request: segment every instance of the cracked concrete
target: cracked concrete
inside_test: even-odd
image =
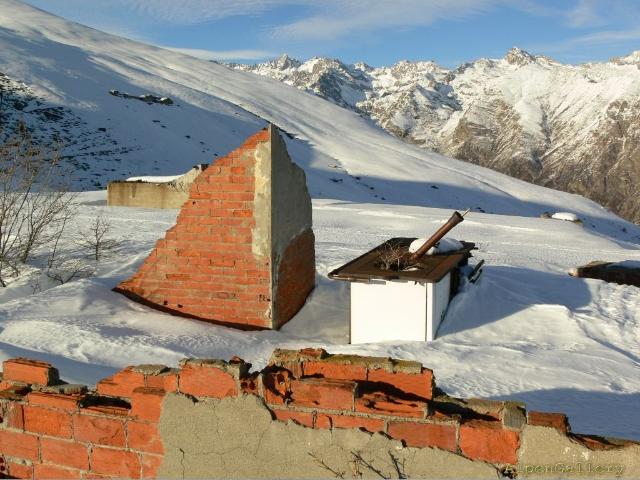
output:
[[[289,156],[284,142],[275,126],[269,125],[269,141],[258,143],[254,155],[255,160],[254,175],[255,180],[254,203],[254,215],[257,223],[253,229],[253,254],[263,256],[272,255],[274,268],[273,275],[277,275],[277,264],[292,239],[312,226],[312,216],[311,199],[306,184],[306,178],[304,170],[294,163]],[[244,152],[248,155],[252,152]]]
[[[593,450],[551,428],[528,425],[524,427],[519,455],[518,474],[520,478],[553,478],[562,477],[598,479],[627,478],[640,478],[640,445],[636,444]]]
[[[247,478],[330,478],[334,477],[391,478],[407,477],[416,478],[499,478],[495,467],[482,462],[474,462],[462,456],[434,448],[410,448],[381,434],[371,434],[355,429],[320,430],[304,427],[293,422],[284,423],[272,419],[271,413],[260,398],[250,395],[198,401],[180,394],[168,394],[164,400],[159,429],[166,453],[157,476],[164,478]]]
[[[243,152],[243,156],[253,155],[255,160],[253,175],[255,183],[254,192],[254,211],[255,225],[252,230],[252,251],[254,255],[264,257],[269,257],[271,253],[271,249],[272,195],[271,175],[272,161],[272,149],[271,142],[261,142],[257,146],[255,151],[247,151]]]
[[[304,170],[292,161],[287,151],[286,146],[276,127],[269,125],[271,157],[272,211],[272,222],[271,229],[274,282],[277,282],[278,268],[279,262],[290,242],[304,231],[312,228],[312,209],[311,198],[307,188],[306,177]]]

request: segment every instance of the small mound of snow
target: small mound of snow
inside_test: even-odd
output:
[[[143,176],[131,177],[126,179],[127,182],[136,182],[157,183],[168,183],[175,180],[182,175],[174,175],[172,176]]]
[[[568,212],[555,212],[551,217],[551,218],[561,220],[576,222],[580,220],[578,216],[576,214]]]
[[[443,238],[433,247],[427,251],[426,255],[433,255],[438,253],[442,253],[459,250],[463,248],[463,244],[459,241],[455,239],[451,238]],[[411,243],[409,247],[409,252],[412,253],[416,252],[429,238],[418,238]]]

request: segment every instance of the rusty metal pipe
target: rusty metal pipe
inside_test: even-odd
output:
[[[464,216],[470,210],[466,210],[462,215],[457,211],[454,212],[446,224],[442,225],[417,251],[411,254],[409,258],[411,262],[416,262],[431,248],[437,243],[453,228],[464,220]]]

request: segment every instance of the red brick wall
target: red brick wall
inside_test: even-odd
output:
[[[315,285],[315,262],[314,247],[315,239],[312,229],[307,229],[292,240],[285,251],[278,267],[274,289],[274,327],[279,328],[296,314],[304,304],[307,297]]]
[[[196,178],[191,187],[189,198],[180,211],[176,225],[169,229],[134,276],[119,285],[116,290],[150,305],[172,313],[249,328],[271,328],[270,287],[271,258],[254,255],[252,251],[252,229],[256,223],[254,215],[254,151],[258,143],[270,140],[268,130],[262,130],[250,138],[238,149],[219,159]]]
[[[129,387],[138,386],[134,391],[127,390],[127,397],[106,397],[87,391],[86,387],[62,385],[57,379],[57,370],[48,364],[22,359],[4,361],[0,395],[0,476],[20,478],[153,478],[162,459],[163,450],[156,427],[160,411],[160,403],[165,393],[162,389],[145,387],[145,375],[124,374],[119,377],[123,381],[131,375]]]
[[[299,351],[276,350],[268,366],[260,372],[249,372],[250,365],[237,357],[228,362],[217,360],[184,360],[178,370],[156,365],[129,367],[98,383],[94,391],[60,382],[57,370],[46,363],[23,359],[14,359],[3,362],[4,375],[0,383],[0,477],[33,478],[154,478],[162,461],[164,450],[158,427],[163,399],[168,392],[176,392],[200,398],[221,398],[248,395],[261,396],[275,421],[293,422],[315,429],[355,428],[383,433],[413,447],[435,447],[501,467],[516,464],[522,428],[526,423],[554,428],[593,449],[604,447],[593,438],[571,434],[564,414],[529,412],[528,417],[522,405],[512,402],[475,399],[465,400],[451,398],[435,389],[432,371],[417,363],[384,358],[332,355],[318,348]]]

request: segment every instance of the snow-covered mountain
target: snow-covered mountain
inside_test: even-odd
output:
[[[628,219],[640,223],[640,184],[636,181],[640,167],[640,51],[603,63],[565,65],[543,56],[535,56],[514,47],[501,59],[481,59],[450,70],[431,62],[401,62],[390,67],[373,68],[364,64],[346,65],[335,59],[315,58],[303,63],[284,55],[277,60],[255,65],[233,65],[236,68],[267,76],[310,92],[371,118],[382,127],[394,135],[443,154],[485,166],[527,181],[583,195],[595,200]]]

